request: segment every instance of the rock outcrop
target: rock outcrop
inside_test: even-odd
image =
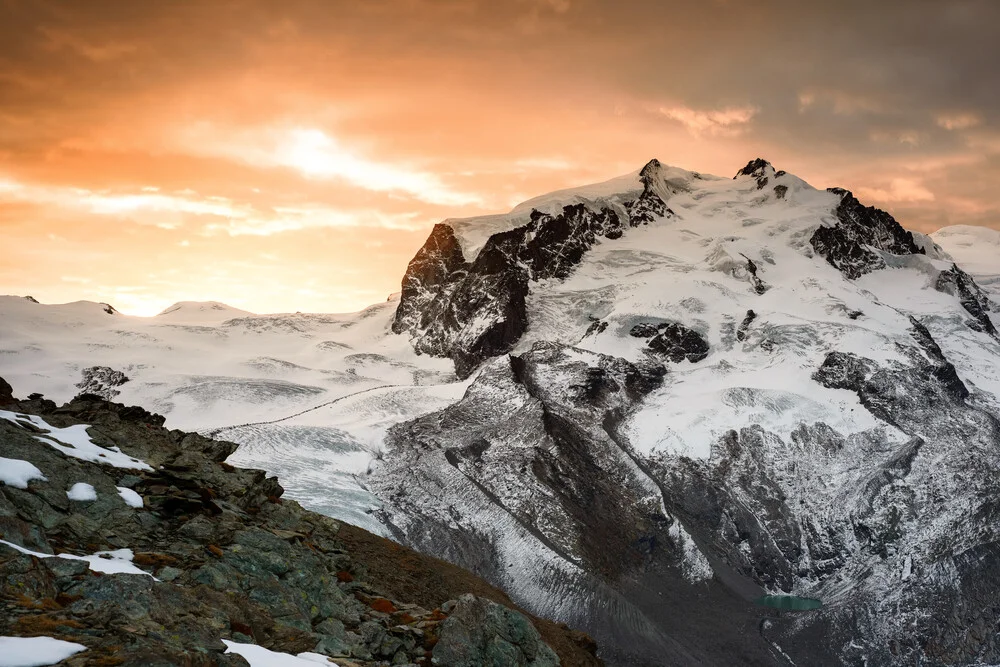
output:
[[[898,255],[924,254],[924,249],[917,246],[912,233],[904,229],[891,215],[877,208],[864,206],[849,191],[834,187],[828,191],[840,196],[841,200],[835,212],[839,222],[833,226],[819,226],[809,241],[814,250],[849,279],[855,279],[863,275],[886,267],[885,260],[875,250],[879,250]]]
[[[116,388],[130,381],[129,377],[122,372],[106,366],[94,366],[81,370],[82,380],[76,386],[83,393],[94,394],[109,401],[122,393]]]
[[[221,639],[258,645],[282,653],[314,652],[334,658],[340,665],[467,665],[466,658],[489,650],[523,657],[523,665],[598,665],[589,639],[546,621],[525,616],[504,594],[459,568],[408,550],[282,499],[282,486],[262,471],[233,468],[224,462],[237,445],[162,427],[163,418],[143,410],[84,395],[61,407],[39,399],[13,402],[0,415],[0,456],[30,462],[42,475],[22,488],[0,484],[0,636],[51,636],[82,644],[87,648],[64,664],[178,665],[238,665],[247,663],[227,650]],[[80,434],[63,446],[59,429],[85,422],[91,460],[82,460]],[[101,451],[109,461],[124,452],[132,468],[101,464]],[[66,492],[71,486],[90,485],[89,500]],[[0,394],[9,394],[6,383],[0,381]]]
[[[941,273],[935,283],[935,289],[952,295],[958,298],[963,307],[973,318],[969,325],[972,329],[990,334],[995,337],[1000,338],[1000,334],[990,318],[990,312],[995,308],[990,299],[973,279],[955,263],[950,269]]]

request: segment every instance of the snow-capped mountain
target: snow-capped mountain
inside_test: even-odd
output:
[[[650,163],[636,174],[599,187],[556,193],[502,216],[438,224],[407,272],[394,326],[422,351],[453,358],[459,376],[479,372],[460,403],[389,430],[387,455],[368,480],[397,539],[482,572],[544,613],[593,632],[614,664],[793,662],[800,664],[967,663],[1000,658],[992,638],[1000,610],[979,600],[997,598],[997,471],[1000,467],[1000,344],[997,308],[972,278],[928,237],[906,231],[887,213],[866,207],[844,189],[819,190],[756,159],[728,180]],[[770,593],[821,601],[821,610],[765,619],[752,600]]]
[[[17,386],[63,399],[84,388],[166,414],[169,426],[195,427],[242,444],[232,460],[277,472],[290,496],[317,510],[384,531],[399,541],[460,564],[500,586],[525,608],[591,632],[610,665],[709,664],[970,664],[1000,661],[999,600],[1000,315],[986,288],[1000,268],[979,243],[943,229],[932,238],[907,231],[885,212],[866,207],[844,189],[821,190],[758,159],[726,179],[651,162],[636,172],[598,185],[552,193],[500,215],[441,222],[410,263],[397,300],[348,316],[254,316],[189,303],[154,318],[130,318],[90,305],[46,306],[11,297],[0,300],[1,374]]]

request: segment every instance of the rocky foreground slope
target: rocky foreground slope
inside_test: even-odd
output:
[[[54,637],[84,647],[61,665],[246,665],[223,641],[259,645],[273,651],[349,665],[599,665],[593,642],[584,634],[520,612],[506,595],[463,570],[302,508],[296,502],[282,499],[283,488],[263,471],[238,469],[223,463],[237,445],[163,427],[163,417],[86,394],[61,407],[39,397],[15,401],[6,382],[0,382],[0,637]]]

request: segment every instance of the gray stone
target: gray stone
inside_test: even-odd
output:
[[[462,596],[451,605],[452,613],[440,626],[440,638],[434,649],[434,663],[442,667],[553,667],[560,664],[555,652],[541,640],[539,633],[524,615],[488,600],[468,594]]]

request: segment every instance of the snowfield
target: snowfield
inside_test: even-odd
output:
[[[388,426],[443,406],[459,397],[467,384],[455,383],[451,361],[416,355],[405,338],[388,332],[396,302],[381,303],[353,315],[256,315],[220,304],[181,302],[150,318],[125,316],[102,304],[83,302],[47,306],[21,297],[1,296],[0,301],[0,373],[21,397],[36,391],[60,403],[83,391],[93,391],[119,402],[140,405],[167,417],[167,427],[201,431],[244,444],[231,460],[236,465],[262,468],[278,475],[292,497],[314,509],[381,533],[385,529],[370,516],[379,503],[355,480],[379,453]],[[37,437],[67,454],[122,467],[141,467],[146,465],[92,444],[83,425],[58,430],[36,417],[24,417],[0,410],[0,419],[28,421],[48,433]],[[110,373],[87,373],[95,367],[120,372],[128,381],[112,386],[101,380],[116,377]]]

